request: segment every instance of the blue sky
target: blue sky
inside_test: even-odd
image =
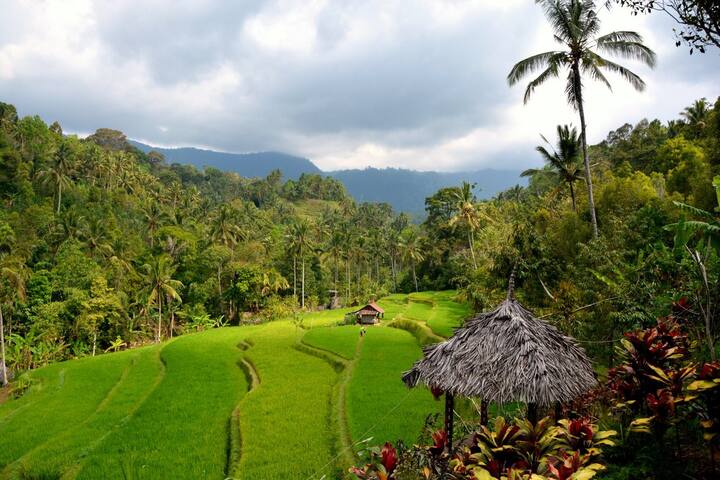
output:
[[[523,87],[508,88],[504,79],[515,60],[555,47],[541,11],[531,0],[332,0],[212,2],[197,0],[161,0],[94,2],[88,0],[38,1],[5,0],[0,18],[0,100],[16,104],[21,114],[40,114],[47,122],[58,120],[67,132],[85,134],[103,126],[120,129],[130,137],[163,146],[193,145],[238,152],[276,150],[306,156],[325,170],[392,166],[428,170],[455,170],[485,168],[522,168],[540,163],[533,149],[541,133],[551,135],[556,124],[578,121],[563,99],[563,86],[560,81],[543,86],[527,106],[522,105]],[[720,96],[720,52],[689,56],[686,48],[675,48],[671,21],[661,16],[637,17],[618,9],[602,12],[604,31],[636,29],[659,55],[656,70],[630,64],[647,82],[648,90],[639,94],[613,77],[613,93],[598,85],[587,85],[589,140],[601,141],[610,129],[648,117],[669,120],[695,98]]]

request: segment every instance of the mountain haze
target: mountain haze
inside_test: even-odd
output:
[[[169,163],[191,164],[198,168],[213,167],[221,170],[234,172],[244,177],[266,177],[272,170],[279,169],[286,179],[296,179],[303,174],[323,174],[341,181],[355,200],[362,202],[385,202],[391,205],[395,210],[420,215],[424,212],[424,200],[441,188],[458,185],[465,181],[476,184],[475,194],[481,199],[491,198],[501,191],[518,184],[527,184],[519,175],[520,171],[508,170],[484,169],[475,171],[453,172],[420,171],[394,168],[373,168],[340,170],[323,172],[309,159],[278,152],[236,153],[227,153],[190,147],[174,148],[153,147],[136,141],[129,142],[146,153],[153,150],[163,154]]]
[[[278,152],[234,153],[219,152],[192,147],[170,148],[153,147],[136,141],[129,142],[146,153],[153,150],[164,155],[168,163],[190,164],[202,169],[206,167],[212,167],[225,171],[235,172],[245,177],[264,177],[277,168],[282,171],[284,177],[290,179],[296,179],[303,173],[321,174],[321,170],[308,159]]]

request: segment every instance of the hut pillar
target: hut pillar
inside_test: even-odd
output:
[[[447,434],[447,449],[448,453],[452,453],[453,429],[453,425],[454,403],[454,399],[453,394],[446,390],[445,397],[445,416],[444,420],[445,426],[445,431]]]
[[[536,403],[528,403],[527,406],[528,411],[527,412],[527,418],[533,425],[537,423],[538,409],[538,408]]]
[[[481,425],[486,426],[487,426],[488,420],[488,402],[485,400],[481,400],[480,407],[480,421]]]

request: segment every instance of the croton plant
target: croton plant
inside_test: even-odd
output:
[[[458,445],[450,455],[445,450],[447,436],[443,430],[432,434],[433,446],[418,446],[398,452],[391,444],[385,444],[382,457],[375,463],[370,463],[361,468],[354,467],[349,470],[359,479],[402,480],[409,478],[476,480],[583,480],[591,478],[604,467],[599,461],[602,445],[613,445],[611,437],[615,435],[615,431],[600,431],[587,419],[562,420],[556,423],[549,416],[535,423],[519,419],[510,422],[499,416],[491,429],[483,426]]]
[[[625,334],[619,350],[622,363],[609,371],[608,386],[615,396],[615,408],[620,411],[630,412],[635,419],[630,424],[631,432],[652,433],[661,438],[672,425],[689,418],[699,418],[701,427],[705,430],[704,439],[714,445],[720,440],[720,362],[696,364],[689,360],[689,343],[679,323],[669,316],[659,320],[656,327]]]

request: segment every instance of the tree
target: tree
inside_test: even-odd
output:
[[[617,55],[624,58],[638,60],[653,68],[655,64],[655,53],[642,43],[643,39],[638,33],[630,31],[618,31],[596,37],[600,28],[600,23],[593,0],[536,0],[544,7],[545,15],[552,26],[555,40],[565,46],[564,50],[550,51],[534,55],[519,62],[512,68],[507,78],[509,85],[514,85],[527,76],[539,70],[543,71],[527,85],[523,100],[526,104],[536,88],[551,78],[558,77],[563,69],[567,71],[566,94],[568,103],[579,112],[581,127],[581,141],[590,212],[594,236],[598,236],[597,220],[593,195],[591,171],[589,161],[582,84],[583,74],[612,88],[603,71],[607,71],[618,74],[640,92],[645,89],[645,83],[638,75],[621,65],[601,56],[597,51]]]
[[[522,172],[520,176],[531,176],[543,174],[549,174],[553,176],[560,182],[567,184],[571,195],[573,210],[577,211],[574,187],[575,182],[582,179],[582,170],[580,166],[581,146],[576,128],[565,125],[564,126],[558,125],[557,130],[558,140],[556,150],[551,146],[552,154],[543,146],[537,146],[536,149],[542,156],[546,164],[547,169],[529,169]],[[551,144],[545,137],[541,135],[544,141],[549,145]]]
[[[25,279],[24,274],[25,266],[18,258],[11,256],[12,251],[12,247],[15,241],[15,236],[13,231],[6,223],[0,224],[0,381],[2,386],[7,386],[8,380],[5,344],[5,320],[3,314],[3,303],[8,300],[24,299],[25,295]]]
[[[311,237],[311,224],[305,219],[301,219],[290,225],[288,237],[290,244],[290,250],[293,256],[294,264],[294,272],[296,268],[296,260],[299,258],[301,262],[301,308],[305,308],[305,255],[307,251],[313,248],[313,243]]]
[[[684,118],[690,126],[702,129],[706,126],[706,121],[709,114],[712,110],[710,104],[705,97],[697,100],[691,105],[685,108],[679,115]]]
[[[676,46],[686,43],[690,48],[690,55],[696,49],[702,53],[706,53],[706,47],[714,46],[720,49],[720,4],[715,0],[614,0],[614,2],[631,9],[637,14],[648,14],[654,12],[663,12],[681,26],[680,30],[673,29],[677,39]],[[605,3],[610,4],[610,0]]]
[[[154,258],[150,262],[143,265],[144,279],[147,286],[148,305],[156,303],[158,311],[158,321],[156,337],[156,342],[161,341],[162,317],[162,308],[163,298],[167,296],[178,301],[182,301],[178,291],[184,285],[179,281],[173,278],[176,268],[172,263],[172,258],[164,254]]]
[[[63,188],[68,188],[71,184],[71,180],[70,176],[72,169],[72,153],[70,148],[67,144],[63,142],[56,152],[50,165],[45,169],[39,172],[40,177],[44,183],[52,183],[55,189],[56,201],[56,214],[60,213],[62,194]]]
[[[416,293],[419,289],[416,272],[416,263],[421,262],[424,258],[421,246],[421,239],[416,230],[412,228],[408,228],[403,233],[400,240],[400,247],[404,258],[410,263]]]
[[[458,190],[454,192],[455,202],[455,214],[450,218],[449,225],[453,226],[459,223],[464,224],[467,229],[468,235],[468,243],[470,250],[474,268],[477,271],[477,265],[474,248],[474,232],[480,227],[480,218],[475,205],[475,197],[472,191],[474,187],[467,182],[463,182],[462,186]]]
[[[232,209],[224,204],[220,206],[213,219],[211,227],[211,237],[214,242],[232,249],[237,245],[238,241],[242,236],[242,233],[239,227],[233,222],[232,215]]]

